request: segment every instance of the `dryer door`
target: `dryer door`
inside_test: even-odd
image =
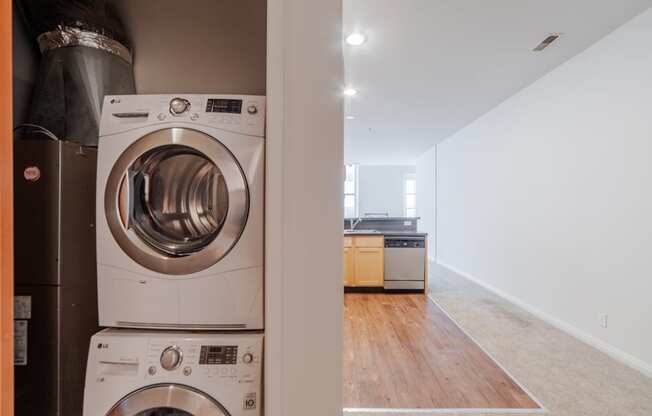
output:
[[[185,385],[161,384],[147,387],[133,392],[122,399],[105,416],[230,416],[224,407],[204,393]]]
[[[247,220],[249,205],[249,193],[244,173],[232,153],[215,138],[195,130],[184,128],[171,128],[157,131],[144,136],[127,148],[117,160],[109,176],[105,192],[105,211],[108,224],[115,239],[125,253],[144,267],[157,272],[174,275],[191,274],[205,269],[216,263],[227,254],[240,238]]]

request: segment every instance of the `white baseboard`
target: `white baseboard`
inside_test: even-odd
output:
[[[436,264],[462,277],[475,283],[507,301],[525,310],[538,318],[563,331],[583,342],[597,349],[618,361],[652,378],[652,364],[646,362],[594,336],[589,333],[574,326],[501,290],[465,272],[443,262],[437,260]]]

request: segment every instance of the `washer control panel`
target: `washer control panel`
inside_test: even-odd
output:
[[[89,353],[86,383],[86,392],[90,402],[95,405],[88,414],[107,414],[109,407],[117,400],[135,390],[161,384],[170,384],[184,386],[201,391],[222,405],[225,414],[236,416],[260,416],[260,406],[262,383],[263,333],[234,333],[191,331],[182,332],[126,329],[106,329],[93,336]],[[164,406],[169,397],[156,397],[152,407]]]
[[[199,365],[232,365],[237,364],[238,352],[238,346],[206,345],[202,345],[200,351]]]
[[[261,368],[262,356],[262,343],[254,338],[251,340],[247,338],[229,340],[226,335],[216,339],[196,339],[190,338],[177,340],[154,337],[149,340],[146,368],[148,377],[155,379],[170,376],[223,378],[236,380],[247,383],[255,379]]]

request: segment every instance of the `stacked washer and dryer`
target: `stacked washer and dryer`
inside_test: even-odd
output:
[[[215,95],[135,95],[106,97],[101,118],[97,178],[97,248],[99,325],[109,327],[92,337],[86,374],[84,416],[255,416],[260,414],[263,343],[263,263],[265,98],[261,96]]]

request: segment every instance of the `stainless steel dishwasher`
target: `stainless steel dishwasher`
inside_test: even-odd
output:
[[[425,237],[421,236],[391,236],[385,235],[384,270],[384,288],[387,290],[425,290]]]

